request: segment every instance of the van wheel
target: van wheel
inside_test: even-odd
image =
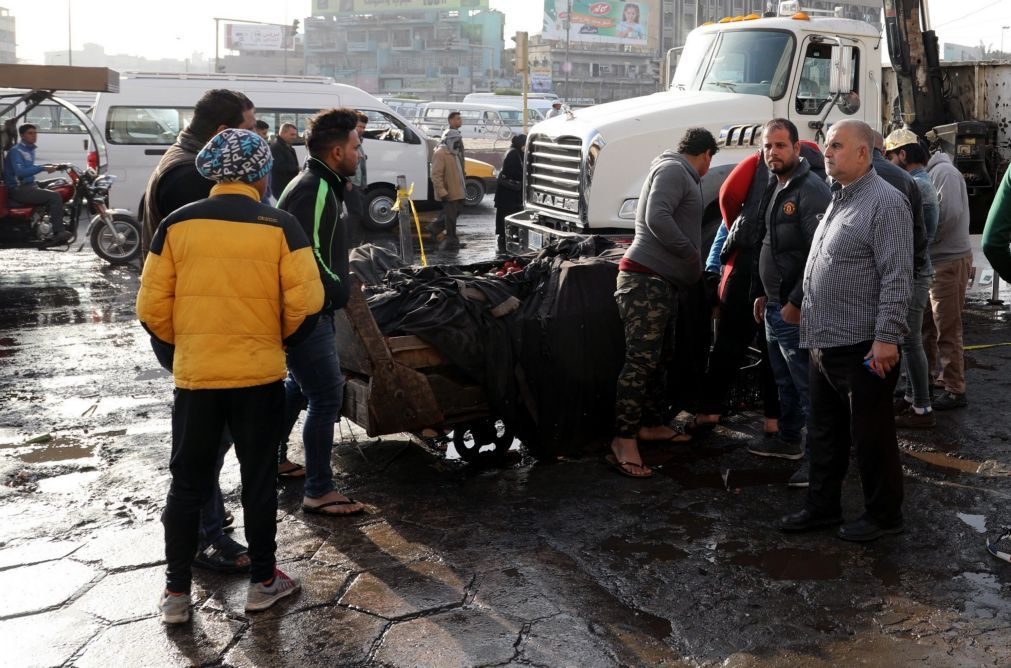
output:
[[[396,202],[396,194],[394,189],[386,186],[380,186],[371,189],[365,194],[364,203],[365,215],[362,222],[365,227],[374,231],[390,231],[396,227],[398,219],[398,213],[392,210]]]
[[[482,203],[486,192],[485,185],[480,179],[468,178],[466,180],[465,197],[464,204],[469,207],[476,206]]]

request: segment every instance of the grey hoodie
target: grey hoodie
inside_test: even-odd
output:
[[[934,238],[928,248],[931,259],[934,264],[963,258],[971,254],[971,247],[969,231],[970,218],[965,180],[948,155],[942,152],[938,152],[931,156],[927,166],[927,171],[934,186],[938,192],[939,208],[938,226]]]
[[[624,257],[648,268],[677,286],[686,287],[698,281],[702,271],[700,251],[702,218],[704,209],[700,185],[700,178],[694,167],[675,151],[668,149],[654,160],[642,188],[636,212],[635,236]]]

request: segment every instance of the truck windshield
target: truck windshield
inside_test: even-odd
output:
[[[753,95],[760,95],[775,99],[782,97],[787,88],[795,43],[794,37],[788,32],[765,30],[742,30],[723,32],[711,56],[707,60],[706,70],[699,86],[700,90],[730,92]]]

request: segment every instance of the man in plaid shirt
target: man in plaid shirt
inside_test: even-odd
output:
[[[810,417],[808,439],[811,456],[810,484],[804,510],[782,517],[779,528],[786,532],[802,532],[842,523],[841,489],[848,465],[851,445],[855,448],[865,501],[865,513],[858,519],[839,528],[838,536],[846,540],[867,541],[902,531],[902,475],[894,422],[892,397],[899,371],[899,343],[906,332],[906,313],[913,287],[913,224],[907,197],[880,178],[872,167],[874,131],[862,121],[844,120],[832,126],[827,136],[825,156],[828,174],[841,184],[815,233],[804,274],[800,330],[801,346],[810,349]]]

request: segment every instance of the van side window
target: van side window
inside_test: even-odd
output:
[[[178,134],[191,120],[193,113],[191,108],[137,107],[118,106],[109,108],[105,131],[107,141],[114,144],[155,145],[170,145],[174,143]]]
[[[391,141],[412,144],[420,144],[420,139],[398,118],[383,111],[365,109],[360,110],[367,115],[369,119],[365,133],[365,138],[386,141]]]

